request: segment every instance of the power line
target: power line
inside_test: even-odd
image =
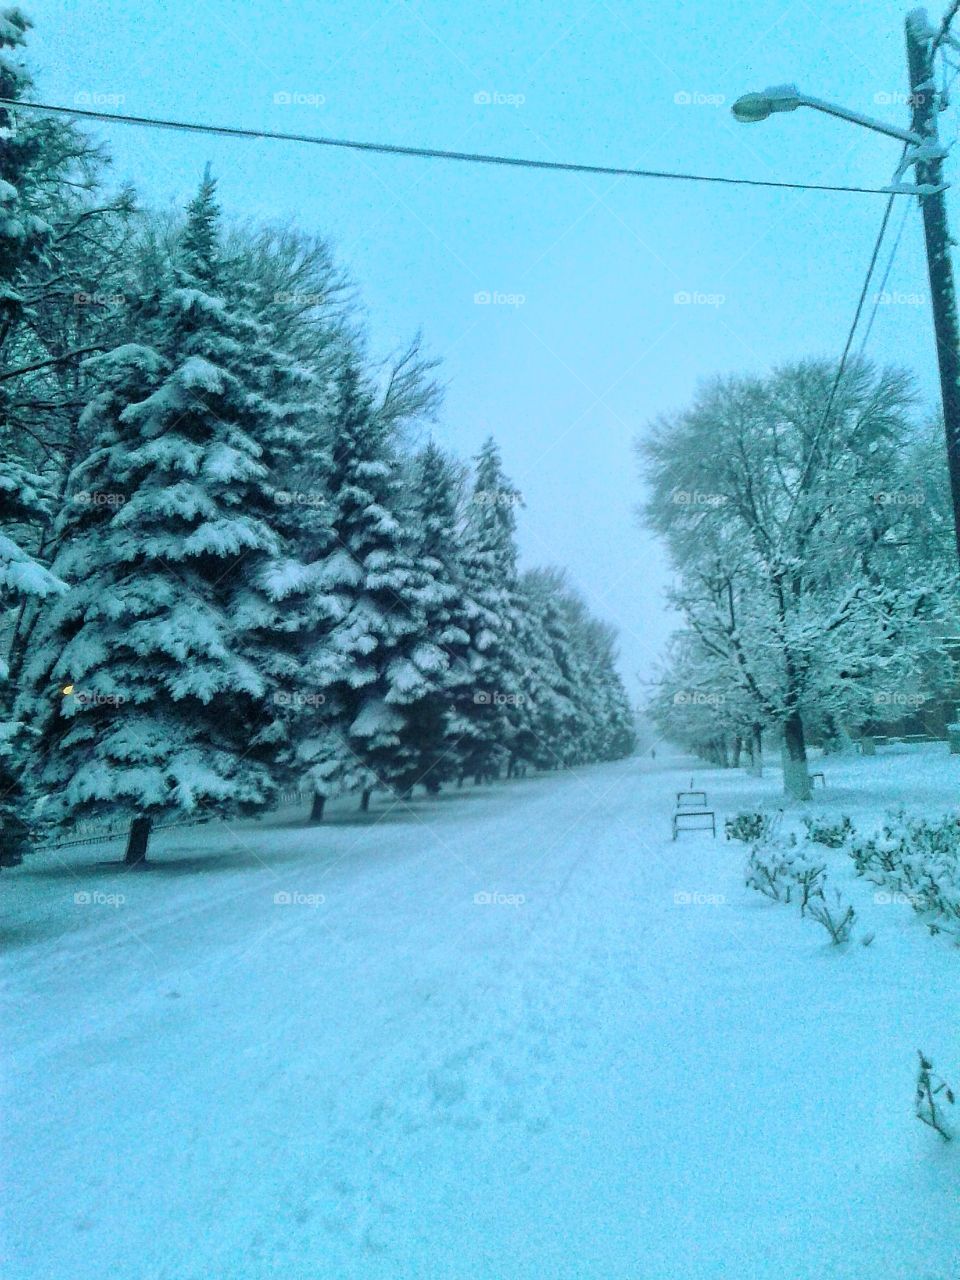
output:
[[[948,36],[950,27],[960,8],[960,0],[954,0],[944,17],[932,44],[931,55],[935,54],[939,46]]]
[[[873,274],[886,232],[894,202],[895,194],[891,193],[888,199],[859,297],[855,312],[821,420],[816,430],[806,462],[801,473],[787,519],[788,522],[798,503],[807,477],[813,464],[819,443],[829,421],[833,406],[847,363]]]
[[[890,194],[887,188],[766,180],[543,160],[412,146],[369,142],[221,125],[214,125],[149,117],[124,115],[83,108],[0,98],[0,105],[16,109],[27,109],[111,123],[118,123],[186,132],[250,139],[293,142],[355,151],[519,168],[616,176],[650,178],[764,188],[870,194]]]
[[[910,203],[904,205],[904,213],[888,259],[884,274],[874,300],[874,305],[860,347],[858,355],[862,357],[866,347],[876,318],[883,293],[886,287],[910,211]]]

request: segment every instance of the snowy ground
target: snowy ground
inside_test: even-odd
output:
[[[319,831],[286,821],[162,833],[153,870],[129,874],[95,864],[118,850],[84,847],[41,857],[1,879],[6,910],[4,1124],[6,1280],[221,1280],[379,1277],[454,1280],[954,1280],[960,1272],[960,1154],[912,1117],[917,1046],[960,1083],[960,952],[926,934],[907,905],[883,905],[833,857],[875,943],[831,950],[817,925],[742,888],[743,846],[697,833],[669,841],[673,793],[689,781],[692,765],[637,760],[444,796],[360,820],[341,811]],[[941,813],[957,801],[958,764],[938,745],[826,766],[830,786],[816,808],[878,817],[892,802]],[[695,769],[721,815],[776,791],[776,780]]]

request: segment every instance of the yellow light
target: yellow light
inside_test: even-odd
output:
[[[65,696],[71,695],[74,691],[74,684],[67,684],[61,689],[61,693]]]

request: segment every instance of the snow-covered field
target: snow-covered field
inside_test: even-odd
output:
[[[918,1046],[960,1083],[960,952],[924,931],[907,905],[879,905],[838,854],[827,853],[874,943],[837,951],[816,924],[743,888],[744,846],[696,833],[669,840],[674,794],[694,772],[721,816],[778,791],[774,769],[763,782],[677,762],[632,761],[460,792],[360,817],[335,808],[330,824],[311,830],[293,814],[255,824],[165,832],[156,838],[154,868],[134,874],[96,864],[119,848],[85,847],[40,856],[1,878],[6,920],[3,1104],[5,1280],[221,1280],[379,1277],[450,1280],[954,1280],[960,1272],[960,1156],[911,1114]],[[938,745],[826,765],[829,786],[815,806],[867,822],[898,802],[939,814],[957,803],[958,764]]]

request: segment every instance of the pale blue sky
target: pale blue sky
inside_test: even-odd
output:
[[[595,610],[620,626],[625,674],[647,671],[670,626],[661,602],[667,571],[657,544],[638,528],[632,511],[640,494],[631,442],[656,413],[686,404],[698,380],[719,372],[761,371],[779,361],[811,354],[839,355],[883,209],[884,197],[772,191],[496,169],[156,132],[116,125],[95,129],[114,153],[117,177],[132,179],[148,204],[185,203],[209,158],[228,214],[296,221],[327,236],[359,287],[375,351],[386,353],[421,327],[429,350],[442,358],[449,389],[438,438],[465,456],[492,430],[528,506],[519,516],[524,560],[565,564]],[[588,0],[468,4],[460,0],[241,3],[230,0],[33,0],[30,59],[45,99],[71,105],[79,94],[115,96],[119,112],[542,158],[873,186],[889,181],[900,144],[808,111],[745,127],[732,122],[728,104],[745,90],[783,81],[902,125],[907,120],[903,14],[899,5],[742,0],[734,5]],[[928,306],[901,302],[879,308],[869,354],[912,366],[930,398],[937,388]],[[927,296],[918,213],[912,210],[888,288],[893,294]],[[678,291],[723,297],[721,304],[676,305]],[[522,303],[475,304],[480,291],[523,297]],[[944,116],[946,138],[957,136],[956,112]],[[274,103],[278,92],[301,98],[289,105]]]

